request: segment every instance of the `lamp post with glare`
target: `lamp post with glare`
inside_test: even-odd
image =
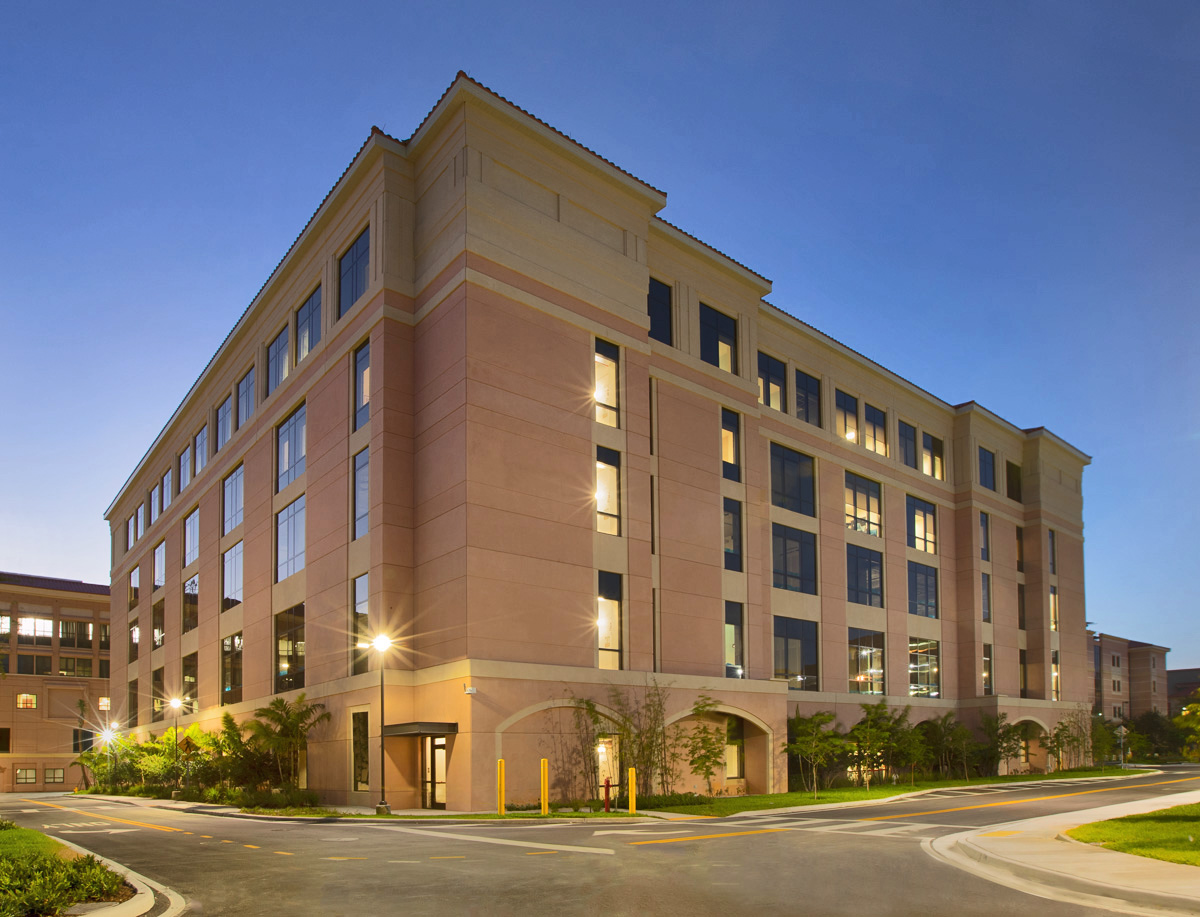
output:
[[[392,645],[392,640],[384,634],[379,634],[370,642],[356,642],[356,647],[360,649],[374,648],[379,654],[380,682],[380,738],[379,742],[380,760],[379,764],[380,780],[380,800],[376,807],[376,813],[380,815],[391,815],[390,807],[386,800],[385,783],[384,738],[385,711],[384,688],[384,655]]]
[[[108,753],[109,763],[108,782],[110,786],[115,785],[115,759],[113,746],[117,736],[118,723],[114,721],[101,731],[101,738],[104,742]]]
[[[175,746],[174,759],[177,783],[178,781],[179,743],[178,727],[179,713],[182,706],[182,700],[178,698],[172,698],[169,702],[170,707],[175,711],[175,717],[174,744]]]

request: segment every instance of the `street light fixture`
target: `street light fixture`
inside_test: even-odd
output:
[[[356,647],[360,649],[374,648],[379,654],[380,686],[380,735],[379,746],[380,800],[376,807],[376,815],[391,815],[391,809],[386,800],[385,783],[384,736],[384,725],[386,721],[384,713],[384,673],[384,655],[394,643],[387,635],[379,634],[370,642],[356,642]]]
[[[115,768],[114,745],[117,738],[118,722],[114,721],[103,729],[100,734],[102,740],[105,744],[109,760],[108,782],[111,788],[115,783]]]
[[[174,745],[175,745],[174,758],[175,768],[178,780],[179,746],[178,724],[179,714],[183,701],[178,698],[172,698],[169,702],[170,707],[175,711],[175,718]]]

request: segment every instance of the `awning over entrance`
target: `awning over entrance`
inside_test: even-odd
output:
[[[430,722],[422,721],[388,725],[385,726],[383,732],[385,737],[392,736],[441,736],[458,734],[458,725],[455,721],[451,723],[441,722]]]

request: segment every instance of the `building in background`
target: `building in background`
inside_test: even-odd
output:
[[[495,803],[496,758],[505,757],[511,798],[536,798],[539,757],[551,758],[557,794],[583,798],[597,789],[580,786],[573,703],[585,697],[607,714],[613,689],[637,699],[654,683],[666,688],[668,722],[684,722],[698,697],[712,696],[729,735],[722,785],[729,793],[785,790],[787,717],[830,709],[849,727],[866,701],[912,706],[916,720],[952,711],[970,722],[997,712],[1044,730],[1086,709],[1091,685],[1084,599],[1081,478],[1089,457],[1044,428],[1020,429],[975,403],[951,405],[765,301],[767,279],[658,217],[667,196],[461,74],[405,142],[374,129],[106,510],[113,542],[114,693],[120,719],[154,730],[173,696],[186,701],[184,722],[215,729],[225,710],[242,719],[275,696],[305,693],[334,715],[309,741],[305,780],[329,802],[369,804],[379,789],[381,729],[389,802],[398,807],[486,808]],[[585,748],[601,777],[615,772],[623,750],[604,732]],[[935,366],[942,356],[935,326],[915,362]],[[386,655],[357,647],[377,634],[394,641]],[[1032,742],[1030,766],[1045,762]]]
[[[1195,693],[1200,690],[1200,668],[1187,668],[1167,671],[1169,707],[1169,715],[1173,717],[1179,715],[1184,707]]]
[[[80,752],[91,749],[94,734],[112,721],[108,685],[110,657],[109,590],[107,586],[53,578],[0,572],[0,671],[5,673],[0,684],[0,792],[30,792],[72,788],[80,782],[81,770],[70,766]]]
[[[1168,699],[1166,657],[1170,648],[1102,633],[1089,632],[1092,641],[1093,711],[1115,720],[1133,719],[1147,711],[1168,715]]]

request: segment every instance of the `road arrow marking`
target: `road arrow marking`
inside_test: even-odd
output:
[[[114,828],[112,829],[86,829],[60,830],[56,833],[65,834],[111,834],[132,832],[138,830],[137,828],[126,828],[118,829]]]

